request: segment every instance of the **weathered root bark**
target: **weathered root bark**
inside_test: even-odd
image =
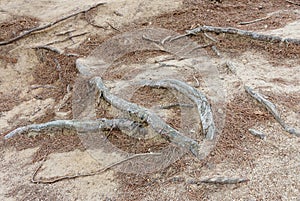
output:
[[[81,121],[79,120],[58,120],[45,123],[37,124],[33,124],[17,128],[6,135],[5,134],[5,139],[7,139],[19,134],[32,131],[37,132],[52,128],[66,128],[82,130],[89,132],[100,130],[110,130],[114,128],[116,128],[122,130],[128,130],[126,129],[132,130],[138,128],[139,128],[139,124],[135,122],[131,121],[127,119],[109,119],[101,118],[103,119]]]
[[[260,94],[256,92],[252,91],[254,90],[247,86],[245,86],[245,89],[248,94],[255,99],[260,103],[271,113],[278,123],[282,126],[285,131],[293,135],[300,136],[300,131],[296,130],[296,129],[289,126],[281,119],[280,114],[275,105],[271,102],[265,98]]]
[[[216,130],[213,118],[213,115],[212,110],[208,101],[204,94],[192,87],[181,81],[172,79],[168,79],[166,80],[162,80],[154,81],[147,83],[143,84],[145,85],[158,88],[169,88],[174,89],[187,97],[196,104],[201,122],[202,126],[202,130],[207,139],[212,140],[215,138]]]
[[[237,34],[237,35],[249,37],[253,39],[258,40],[270,42],[277,42],[290,43],[300,45],[300,41],[299,39],[287,38],[282,38],[278,36],[274,36],[263,34],[258,33],[250,31],[243,30],[230,27],[220,27],[206,26],[202,26],[191,30],[187,30],[186,32],[187,34],[185,35],[193,35],[198,33],[207,32],[222,33]]]
[[[158,116],[154,113],[149,110],[134,103],[129,102],[114,95],[110,93],[109,89],[105,85],[100,77],[94,77],[90,83],[95,85],[100,92],[100,96],[114,107],[120,110],[129,114],[131,118],[138,122],[142,124],[147,123],[157,133],[161,135],[171,142],[178,146],[188,150],[197,157],[200,157],[199,152],[200,148],[201,148],[199,144],[194,140],[190,138],[185,136],[175,129],[170,126]],[[196,97],[194,98],[200,97],[200,94],[196,93],[196,91],[190,91],[190,89],[185,89],[185,93],[190,95],[195,93]],[[212,133],[207,135],[209,139],[212,139],[215,135]],[[205,112],[205,108],[202,108],[203,112]],[[207,130],[207,128],[204,129]]]

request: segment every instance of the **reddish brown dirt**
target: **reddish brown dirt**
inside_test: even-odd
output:
[[[15,16],[14,18],[6,22],[0,24],[0,41],[2,41],[10,39],[19,35],[20,33],[30,29],[39,25],[39,21],[38,19],[26,16]]]

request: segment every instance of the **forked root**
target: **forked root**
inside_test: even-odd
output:
[[[138,132],[143,130],[142,125],[145,123],[153,129],[153,131],[161,135],[169,141],[180,147],[190,151],[194,155],[200,158],[200,152],[201,146],[194,140],[184,135],[169,125],[157,115],[148,109],[131,102],[129,102],[117,96],[113,95],[105,85],[100,77],[95,77],[89,81],[100,93],[100,98],[102,98],[116,108],[123,112],[129,114],[131,120],[127,119],[105,119],[105,118],[94,120],[60,120],[39,124],[34,124],[17,128],[9,133],[4,137],[7,139],[21,133],[33,131],[38,132],[46,129],[55,128],[69,128],[87,132],[101,130],[110,130],[114,128],[118,128],[122,131],[134,130]],[[175,89],[193,101],[197,106],[203,130],[207,140],[213,140],[215,137],[215,127],[211,109],[207,99],[204,95],[194,88],[178,80],[163,80],[147,84],[150,86],[155,87],[163,87]]]
[[[109,103],[114,107],[124,112],[129,114],[131,118],[140,123],[147,123],[157,133],[161,135],[169,141],[173,143],[178,146],[188,150],[197,157],[201,157],[199,151],[201,147],[196,141],[190,138],[185,136],[181,133],[175,129],[170,126],[163,120],[157,115],[148,109],[127,101],[110,93],[109,89],[105,85],[100,77],[94,77],[90,83],[96,86],[100,93],[101,98],[102,98]],[[186,95],[191,99],[197,104],[201,119],[204,132],[206,133],[206,138],[210,140],[214,139],[215,135],[215,129],[211,111],[208,112],[208,108],[207,105],[209,105],[205,97],[201,94],[195,89],[182,82],[175,80],[165,80],[160,83],[163,84],[169,84],[168,86],[177,90]],[[157,86],[153,82],[152,87]]]

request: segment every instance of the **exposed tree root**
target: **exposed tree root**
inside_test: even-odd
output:
[[[300,41],[299,39],[287,38],[282,38],[278,36],[274,36],[262,34],[254,32],[238,29],[230,27],[226,28],[227,27],[220,27],[206,26],[202,26],[191,30],[187,30],[186,32],[187,34],[185,35],[194,35],[198,33],[206,32],[223,33],[235,34],[243,36],[246,36],[251,38],[257,40],[272,42],[277,42],[290,43],[300,45]]]
[[[300,136],[300,131],[296,130],[296,129],[289,126],[281,119],[279,112],[274,104],[268,100],[258,93],[253,91],[254,90],[247,86],[245,86],[245,89],[248,94],[255,99],[260,103],[271,113],[278,123],[282,126],[285,131],[293,135]]]
[[[94,77],[90,83],[95,85],[99,91],[101,97],[113,106],[118,109],[129,114],[132,119],[142,124],[146,123],[157,133],[161,135],[171,142],[178,146],[188,150],[197,157],[200,157],[199,153],[200,145],[194,140],[185,136],[175,129],[170,126],[158,116],[156,114],[149,110],[136,104],[129,102],[114,95],[110,93],[109,89],[105,85],[100,77]],[[204,127],[204,131],[207,139],[214,139],[214,125],[207,116],[209,116],[209,112],[206,116],[202,116],[205,121],[204,125],[213,124],[213,127]],[[189,88],[182,89],[182,86],[177,86],[180,91],[190,96],[195,95],[194,99],[197,104],[197,105],[201,105],[200,100],[196,102],[196,99],[201,97],[201,94],[199,93],[191,87]],[[200,107],[201,114],[206,114],[207,110],[204,106]],[[176,85],[172,85],[175,87]]]
[[[139,125],[139,124],[135,122],[125,119],[109,119],[101,118],[103,119],[81,121],[79,120],[58,120],[40,124],[33,124],[17,128],[6,135],[5,134],[5,139],[7,139],[19,134],[32,131],[36,132],[40,132],[40,131],[52,128],[66,128],[82,130],[87,131],[108,130],[112,129],[113,128],[117,128],[121,130],[134,129],[140,126]]]
[[[82,13],[88,12],[88,11],[101,5],[107,4],[102,2],[100,3],[98,3],[88,8],[74,13],[67,16],[61,18],[55,21],[42,26],[36,27],[26,31],[20,35],[10,39],[6,41],[2,41],[0,42],[0,46],[9,44],[18,40],[33,33],[46,29],[55,25],[56,24]]]
[[[160,155],[160,153],[141,153],[139,154],[135,154],[117,162],[109,165],[96,171],[90,172],[89,173],[70,175],[60,176],[49,178],[43,178],[37,179],[35,178],[37,174],[41,167],[42,167],[43,163],[42,162],[35,171],[32,176],[31,182],[33,183],[42,184],[51,184],[60,181],[69,179],[73,179],[81,177],[94,176],[103,173],[112,168],[125,162],[135,158],[140,157],[152,155]],[[45,161],[45,160],[46,159],[42,160]]]
[[[211,140],[215,138],[215,134],[216,132],[213,117],[212,111],[209,103],[207,99],[204,94],[203,94],[194,88],[190,86],[185,83],[178,80],[168,79],[169,80],[164,80],[154,81],[144,84],[145,85],[153,87],[162,88],[169,88],[174,89],[181,93],[187,97],[196,104],[201,122],[203,132],[207,139]]]
[[[178,146],[190,151],[197,157],[201,157],[199,151],[201,147],[195,140],[185,136],[175,129],[170,126],[157,115],[148,109],[127,101],[110,93],[109,89],[104,84],[100,77],[96,77],[90,80],[90,82],[100,92],[99,96],[116,108],[130,115],[131,120],[123,119],[107,119],[87,120],[83,121],[77,120],[60,120],[39,124],[34,124],[18,128],[12,131],[5,136],[6,139],[21,133],[32,131],[39,131],[51,128],[68,128],[77,129],[83,131],[110,130],[116,128],[127,131],[129,130],[142,132],[141,125],[146,124],[150,126],[153,130],[155,132],[161,135],[171,142]],[[211,109],[208,101],[204,95],[197,90],[181,81],[175,80],[163,80],[155,82],[146,83],[146,85],[154,87],[162,87],[175,89],[186,96],[196,104],[202,124],[202,130],[208,140],[213,140],[216,136],[215,126]]]

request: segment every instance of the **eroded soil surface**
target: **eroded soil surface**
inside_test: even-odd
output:
[[[103,159],[102,163],[94,157],[81,140],[76,131],[65,129],[46,130],[39,135],[33,132],[5,140],[3,135],[20,126],[60,119],[73,119],[72,94],[76,92],[74,84],[79,74],[75,63],[77,58],[84,58],[102,43],[114,36],[142,28],[163,28],[183,34],[185,30],[204,25],[238,28],[281,37],[300,39],[300,1],[272,0],[268,1],[248,0],[235,1],[231,0],[213,1],[205,0],[147,1],[141,0],[123,1],[107,0],[105,5],[101,5],[41,31],[29,35],[9,44],[0,46],[0,169],[0,200],[300,200],[300,138],[285,132],[271,114],[260,104],[244,92],[244,85],[249,86],[264,95],[277,106],[285,122],[293,127],[300,129],[300,45],[266,42],[230,34],[217,34],[211,33],[188,36],[192,40],[203,46],[204,65],[210,65],[219,71],[215,76],[219,82],[220,93],[224,99],[222,108],[223,120],[220,137],[213,151],[204,160],[198,160],[190,154],[186,154],[179,160],[165,168],[156,172],[147,174],[136,174],[122,173],[118,168],[109,170],[97,175],[64,180],[51,184],[35,184],[30,181],[37,168],[42,165],[36,177],[43,178],[92,172],[108,164],[118,161],[118,156]],[[143,51],[127,54],[117,60],[102,76],[113,92],[130,82],[142,81],[145,77],[161,78],[169,76],[182,80],[200,90],[207,90],[202,85],[205,76],[194,71],[191,60],[180,59],[161,51]],[[29,1],[21,0],[17,2],[0,0],[0,42],[17,36],[27,30],[56,20],[62,17],[94,5],[94,1],[75,2],[65,1]],[[145,87],[134,92],[128,100],[152,109],[174,128],[183,129],[182,119],[177,117],[183,112],[175,108],[162,111],[157,108],[176,101],[174,94],[162,89],[153,89]],[[127,136],[118,131],[106,132],[107,139],[120,149],[132,153],[154,152],[163,148],[168,142],[162,139],[152,142]],[[192,181],[211,177],[242,177],[250,180],[244,183],[227,185],[196,183]],[[102,103],[97,109],[97,117],[112,118],[121,114]],[[266,135],[264,141],[248,133],[250,128],[259,130]],[[36,47],[45,45],[53,47],[64,54]],[[198,138],[201,132],[195,128],[189,135],[194,138]],[[234,70],[228,68],[225,62],[232,62]],[[242,26],[241,22],[250,22],[257,19],[262,19]],[[207,93],[208,99],[215,99]],[[218,57],[214,48],[220,53]]]

